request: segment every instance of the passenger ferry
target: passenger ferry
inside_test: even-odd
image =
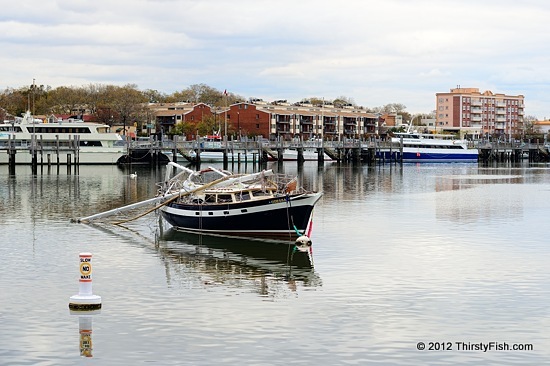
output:
[[[74,150],[75,140],[78,144],[79,164],[115,164],[120,156],[124,154],[126,149],[122,138],[118,133],[110,131],[110,126],[104,124],[85,122],[79,119],[58,120],[47,123],[43,120],[34,118],[28,110],[23,117],[18,117],[13,121],[5,121],[0,124],[0,149],[7,150],[10,143],[16,150],[15,164],[30,164],[32,159],[30,152],[35,140],[34,146],[40,160],[40,154],[45,160],[48,153],[52,163],[57,163],[57,156],[59,156],[59,163],[67,164],[67,154],[70,149]],[[0,153],[0,164],[8,164],[8,153]]]
[[[478,162],[478,148],[469,148],[467,140],[457,139],[452,135],[438,134],[426,134],[415,132],[406,132],[402,133],[394,133],[391,139],[393,146],[402,146],[402,162]]]

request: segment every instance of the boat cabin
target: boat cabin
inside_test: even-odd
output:
[[[242,190],[238,189],[230,189],[224,190],[208,191],[201,195],[197,195],[193,200],[193,203],[200,204],[221,204],[236,203],[245,201],[249,201],[261,199],[265,199],[267,197],[273,197],[275,193],[275,189],[268,188],[264,190],[260,188],[251,188]]]

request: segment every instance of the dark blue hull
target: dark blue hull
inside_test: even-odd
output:
[[[457,152],[447,153],[444,151],[439,151],[410,152],[404,151],[402,155],[402,162],[425,162],[429,163],[438,162],[446,163],[457,162],[478,162],[478,155],[477,151],[472,151],[464,150],[464,152]],[[401,160],[401,153],[397,151],[392,151],[391,156],[389,152],[384,152],[377,158],[384,158],[390,160]]]
[[[272,237],[296,237],[295,227],[301,234],[305,232],[315,204],[322,195],[318,193],[314,193],[275,198],[237,203],[204,205],[205,204],[186,204],[170,203],[161,209],[163,217],[173,226],[179,229],[193,232],[212,233],[235,236]]]

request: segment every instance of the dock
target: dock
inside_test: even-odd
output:
[[[8,167],[10,174],[15,171],[15,164],[30,164],[34,173],[38,166],[66,165],[70,167],[74,165],[78,166],[80,157],[79,151],[80,137],[75,134],[74,139],[64,142],[60,142],[59,139],[53,143],[45,143],[40,139],[35,138],[26,144],[17,144],[11,139],[7,141],[4,145],[0,145],[0,153],[4,153],[8,155]],[[18,162],[17,157],[23,154],[27,155],[23,159]]]
[[[304,161],[304,151],[316,152],[316,160],[322,164],[327,156],[337,162],[365,163],[369,165],[382,164],[402,164],[402,145],[385,140],[373,139],[366,140],[348,139],[341,141],[276,141],[258,140],[221,142],[214,146],[195,141],[183,141],[177,140],[153,141],[147,144],[132,142],[127,147],[126,154],[122,154],[116,163],[120,165],[165,165],[168,161],[183,162],[200,165],[202,153],[213,152],[221,153],[224,165],[231,164],[264,163],[270,160],[283,161],[283,150],[296,150],[296,159],[299,163]],[[15,171],[15,164],[30,164],[34,168],[43,165],[80,165],[80,145],[79,136],[75,135],[69,142],[44,144],[40,139],[32,141],[27,145],[16,145],[12,140],[0,146],[0,153],[8,154],[8,164],[10,171]],[[537,143],[473,142],[471,146],[479,150],[479,162],[485,163],[496,162],[517,162],[525,160],[532,162],[550,162],[550,151],[548,145]],[[28,155],[23,159],[17,159],[23,154]]]

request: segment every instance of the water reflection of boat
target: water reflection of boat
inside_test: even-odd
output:
[[[182,231],[171,228],[163,234],[162,239],[179,245],[181,244],[190,245],[198,248],[202,247],[207,249],[208,255],[214,257],[217,255],[222,258],[228,259],[232,258],[239,261],[245,260],[248,264],[257,263],[263,265],[278,265],[291,266],[301,268],[311,268],[313,263],[309,251],[299,251],[294,244],[287,241],[263,240],[259,239],[243,238],[200,234]]]
[[[178,274],[182,273],[182,266],[186,275],[182,280],[189,282],[189,274],[196,273],[200,281],[199,286],[209,287],[218,286],[243,289],[247,292],[251,289],[264,297],[283,297],[293,293],[299,292],[301,288],[317,287],[322,285],[321,280],[312,267],[309,255],[305,252],[293,251],[293,247],[285,243],[276,244],[253,239],[245,239],[180,232],[172,228],[163,234],[157,248],[162,257],[172,259],[167,262],[167,274],[169,282],[173,285],[178,282]],[[176,263],[178,267],[174,267],[171,263]]]
[[[164,231],[160,223],[160,232],[156,232],[155,239],[142,232],[143,224],[138,224],[136,228],[116,226],[94,225],[93,227],[108,234],[124,238],[130,246],[144,249],[149,255],[160,259],[165,269],[167,284],[172,287],[182,285],[195,288],[212,288],[217,286],[245,292],[256,292],[263,297],[280,297],[299,292],[303,288],[321,287],[322,281],[313,268],[308,252],[292,251],[294,247],[287,242],[279,242],[256,239],[242,239],[230,237],[204,235],[177,231],[173,228]]]

